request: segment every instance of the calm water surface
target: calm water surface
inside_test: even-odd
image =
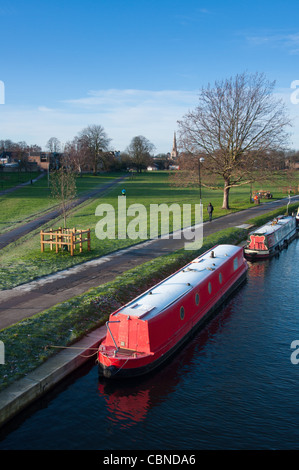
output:
[[[29,413],[0,435],[0,449],[96,449],[113,450],[122,449],[163,450],[240,449],[299,449],[299,413],[298,400],[299,366],[291,363],[291,342],[299,339],[298,315],[299,243],[298,238],[278,257],[250,265],[247,281],[211,322],[168,364],[159,371],[145,378],[124,384],[99,381],[96,366],[86,367],[74,378],[40,403]]]

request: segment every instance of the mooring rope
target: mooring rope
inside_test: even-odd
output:
[[[67,346],[63,346],[51,345],[49,347],[53,348],[64,349],[73,349],[82,350],[86,350],[86,349],[86,348],[78,347]],[[82,355],[81,353],[80,357],[89,358],[97,354],[98,348],[90,348],[92,347],[88,348],[87,349],[89,350],[95,350],[95,352],[90,355]],[[45,350],[47,348],[46,346]]]

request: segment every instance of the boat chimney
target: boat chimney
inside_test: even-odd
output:
[[[215,257],[214,251],[211,251],[210,257],[212,258],[216,258]]]

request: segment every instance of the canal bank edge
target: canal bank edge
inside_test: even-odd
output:
[[[71,347],[65,348],[62,351],[50,358],[43,364],[23,378],[15,382],[9,386],[0,393],[0,426],[5,424],[31,404],[50,390],[63,379],[69,375],[89,360],[92,356],[96,357],[96,353],[100,342],[106,335],[106,326],[102,326],[87,335],[81,340]]]
[[[26,377],[20,379],[10,385],[0,393],[0,427],[8,422],[36,400],[44,395],[63,379],[69,375],[89,360],[96,352],[100,342],[106,334],[106,326],[101,326],[86,335],[84,338],[73,345],[65,348],[60,352],[51,357],[43,364],[27,374]],[[251,224],[246,231],[244,228],[244,233],[245,237],[252,226]]]

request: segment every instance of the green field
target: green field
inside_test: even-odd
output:
[[[39,174],[39,172],[35,171],[23,172],[25,171],[5,171],[1,170],[1,165],[0,167],[0,192],[16,186],[30,181],[31,180],[35,179]]]
[[[46,211],[57,207],[57,201],[51,195],[51,191],[49,187],[47,175],[45,174],[43,178],[27,186],[22,187],[11,193],[0,195],[0,202],[1,206],[0,217],[0,234],[9,231],[23,223],[31,220],[37,217]],[[118,172],[100,176],[85,175],[77,178],[77,195],[79,196],[99,187],[119,176]],[[16,184],[17,173],[9,174]],[[25,181],[29,176],[23,177]]]
[[[122,189],[126,188],[126,203],[127,207],[137,203],[143,205],[149,214],[150,204],[191,204],[194,209],[194,203],[199,203],[199,188],[179,188],[170,186],[168,172],[160,172],[144,173],[128,179],[110,191],[105,197],[94,199],[72,211],[68,220],[68,227],[80,229],[90,228],[92,238],[91,251],[84,250],[82,254],[78,252],[72,258],[69,253],[64,251],[57,254],[47,249],[43,254],[40,249],[40,229],[22,238],[1,250],[0,281],[0,289],[6,289],[37,278],[89,260],[142,241],[141,239],[131,240],[130,238],[118,239],[116,226],[116,239],[109,239],[99,240],[95,234],[96,225],[101,217],[95,215],[97,206],[102,203],[109,204],[114,208],[117,220],[117,203]],[[14,225],[37,215],[43,210],[53,207],[54,201],[50,196],[46,178],[37,183],[2,197],[2,232]],[[208,216],[206,209],[208,202],[212,202],[214,209],[213,218],[223,216],[228,212],[221,209],[223,196],[222,191],[214,191],[202,188],[202,200],[204,207],[204,221]],[[242,186],[231,191],[230,198],[231,211],[238,211],[251,206],[249,198],[250,192],[250,186]],[[83,193],[119,175],[107,175],[95,177],[90,175],[78,178],[78,193]],[[286,195],[283,188],[287,187],[287,182],[282,174],[281,180],[264,188],[271,190],[275,199]],[[55,219],[47,228],[56,228],[63,225],[62,219]],[[253,184],[253,190],[261,189],[259,184],[256,188]],[[135,218],[127,218],[127,223]],[[147,225],[150,220],[148,216]]]

